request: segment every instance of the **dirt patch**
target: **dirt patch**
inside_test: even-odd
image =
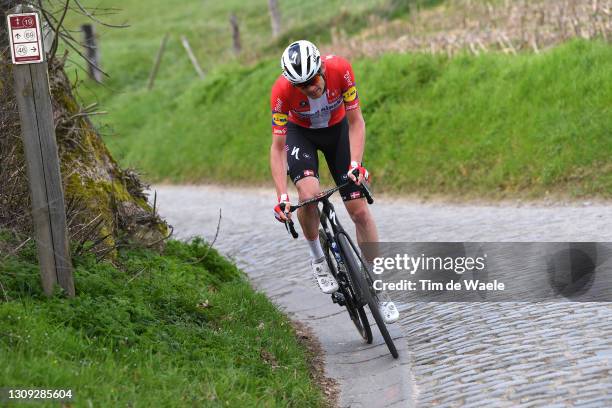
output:
[[[295,320],[291,320],[292,327],[294,328],[298,340],[308,351],[307,355],[310,374],[311,377],[322,391],[326,398],[326,406],[330,408],[337,408],[339,399],[339,385],[337,380],[330,378],[325,375],[325,365],[324,352],[321,345],[315,335],[312,329],[305,324]]]
[[[609,41],[612,35],[612,0],[573,0],[487,1],[455,0],[431,9],[420,9],[417,1],[406,19],[387,21],[372,15],[366,29],[354,37],[332,29],[332,44],[321,48],[323,52],[330,52],[350,58],[373,57],[386,53],[423,52],[446,54],[450,56],[466,51],[476,54],[491,51],[501,51],[512,55],[524,50],[537,53],[573,38],[593,39],[598,38]]]

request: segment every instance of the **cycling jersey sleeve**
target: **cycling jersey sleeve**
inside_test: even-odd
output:
[[[287,131],[288,107],[282,92],[282,87],[278,80],[272,88],[271,97],[272,125],[272,134],[282,136],[286,135]]]
[[[342,68],[341,72],[343,77],[342,80],[342,88],[344,104],[347,111],[355,109],[359,107],[359,102],[357,90],[355,84],[355,79],[353,71],[351,66],[349,62],[343,59],[342,60]]]

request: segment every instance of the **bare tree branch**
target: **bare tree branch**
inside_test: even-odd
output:
[[[86,56],[70,41],[66,41],[66,45],[74,51],[86,61],[90,63],[104,75],[108,78],[110,78],[110,76],[103,70],[94,63]],[[60,32],[60,36],[66,40],[71,38],[65,34],[66,33]],[[80,67],[84,69],[81,65]]]
[[[58,34],[62,28],[63,23],[69,9],[70,0],[66,0],[62,10],[62,14],[56,26],[54,27],[50,20],[50,15],[45,9],[42,4],[42,0],[38,0],[39,9],[40,9],[45,19],[55,32],[56,34],[54,37],[50,52],[50,59],[54,58],[58,47],[59,36]]]
[[[78,0],[74,0],[77,5],[82,12],[94,21],[102,25],[113,28],[126,28],[130,26],[126,24],[120,25],[116,25],[105,23],[96,18],[95,16],[88,11],[80,4]]]

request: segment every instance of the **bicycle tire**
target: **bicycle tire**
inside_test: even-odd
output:
[[[387,346],[391,354],[394,358],[398,358],[399,355],[393,340],[379,311],[377,297],[371,295],[369,285],[363,283],[367,281],[362,274],[360,265],[361,263],[350,242],[348,237],[344,234],[339,234],[338,241],[342,254],[345,259],[349,273],[356,281],[362,283],[361,292],[363,295],[364,289],[368,288],[365,292],[365,300]]]
[[[343,294],[345,297],[345,306],[353,323],[361,337],[369,344],[373,342],[373,337],[371,329],[364,306],[359,306],[355,301],[355,296],[353,293]],[[338,278],[338,271],[335,262],[330,253],[331,249],[324,231],[320,230],[319,235],[326,261],[334,277]]]

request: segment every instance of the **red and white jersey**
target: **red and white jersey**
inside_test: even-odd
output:
[[[359,101],[352,67],[348,61],[340,57],[332,55],[328,55],[321,58],[325,70],[324,75],[326,83],[325,93],[319,98],[313,99],[305,95],[288,81],[284,76],[280,75],[272,87],[271,98],[272,121],[273,135],[285,135],[287,131],[287,121],[306,128],[323,128],[332,126],[340,122],[345,117],[345,111],[359,108]]]

